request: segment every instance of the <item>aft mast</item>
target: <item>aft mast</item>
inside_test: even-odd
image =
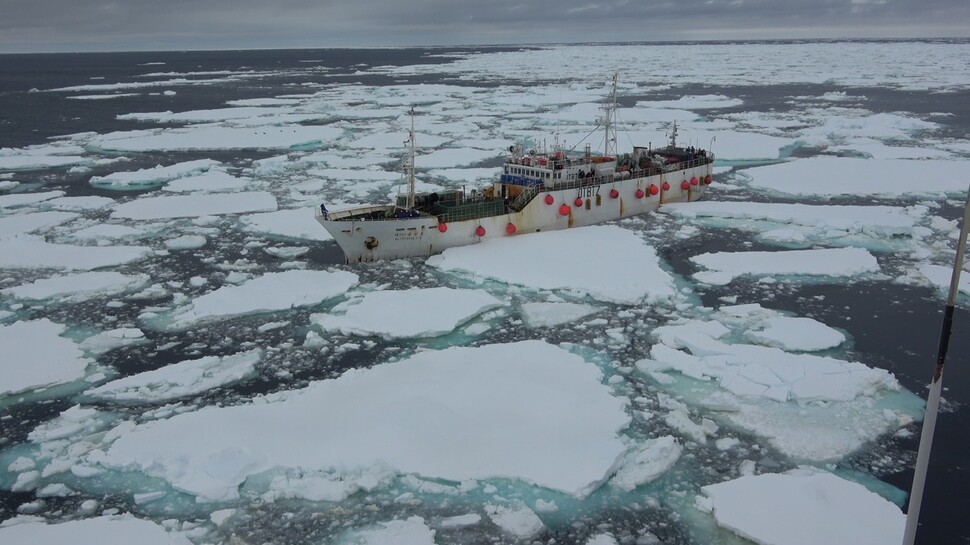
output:
[[[617,107],[616,90],[618,75],[614,74],[610,93],[603,107],[604,114],[603,123],[605,131],[604,144],[604,156],[616,157],[616,148],[617,144],[616,129],[616,113]]]
[[[415,205],[415,141],[414,118],[414,110],[412,106],[410,111],[411,121],[411,126],[407,143],[408,145],[408,156],[405,162],[405,169],[408,179],[408,187],[406,207],[408,211],[413,210]]]

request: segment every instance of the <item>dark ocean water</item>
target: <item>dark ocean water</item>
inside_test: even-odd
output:
[[[447,54],[499,50],[495,48],[300,50],[30,55],[0,55],[0,147],[14,148],[47,143],[51,137],[91,131],[101,133],[163,126],[117,119],[118,114],[170,110],[174,112],[223,107],[228,100],[269,97],[302,92],[305,84],[329,85],[356,82],[371,85],[430,83],[468,84],[456,78],[399,76],[358,72],[369,67],[448,63]],[[721,295],[746,294],[738,302],[760,302],[849,331],[854,339],[849,358],[892,371],[906,388],[924,397],[935,357],[944,300],[935,290],[880,282],[859,282],[842,285],[791,284],[783,287],[740,281],[728,288],[707,287],[699,292],[705,305],[716,306]],[[970,490],[970,434],[970,316],[965,298],[956,314],[945,378],[945,402],[938,423],[918,542],[926,544],[970,543],[970,520],[963,499]],[[868,97],[864,107],[873,112],[947,113],[939,122],[945,136],[964,138],[970,134],[970,88],[946,94],[873,88],[853,88],[850,92]],[[766,85],[734,87],[688,85],[629,100],[674,98],[686,94],[722,94],[745,99],[738,111],[783,111],[790,106],[790,97],[846,90],[836,85]],[[201,85],[189,83],[135,90],[140,95],[104,100],[73,100],[67,97],[81,92],[44,92],[61,87],[146,81],[148,72],[194,73],[188,79],[224,78],[223,71],[246,75]],[[912,463],[917,448],[918,434],[908,438],[888,438],[886,444],[842,463],[842,468],[866,471],[905,491],[911,486],[912,470],[895,468],[887,471],[878,460],[881,453]],[[70,406],[74,401],[57,398],[0,406],[3,447],[23,441],[32,428]],[[704,252],[740,249],[739,240],[748,235],[713,229],[696,238],[659,248],[662,256],[680,276],[688,277],[696,268],[687,258]],[[93,176],[110,172],[113,167],[95,167],[79,174],[57,169],[18,173],[15,178],[23,183],[42,183],[44,190],[62,189],[69,195],[118,195],[93,188],[87,182]],[[278,152],[231,151],[130,154],[125,170],[208,157],[241,167]],[[137,348],[109,353],[101,360],[127,373],[136,370],[150,349]],[[236,387],[231,394],[243,398],[285,387],[273,377],[260,377]],[[347,358],[338,369],[315,369],[310,361],[296,370],[296,383],[332,376],[343,369],[366,363]],[[34,494],[0,491],[0,520],[14,516],[19,505],[35,500]],[[326,242],[313,248],[305,258],[320,267],[343,261],[335,245]],[[164,265],[187,275],[206,266],[190,257],[172,257]],[[632,535],[641,520],[619,508],[610,519],[614,529],[628,527]],[[557,528],[542,538],[557,538],[558,543],[581,542],[585,534]],[[962,216],[961,203],[946,202],[937,214],[952,220]],[[271,540],[279,529],[268,521],[263,529],[254,529],[251,537]],[[180,361],[187,356],[177,350],[157,355],[157,363]],[[381,281],[382,268],[361,268],[362,280]],[[78,305],[65,310],[84,322],[83,313],[98,310]],[[667,536],[671,542],[683,542],[684,535],[674,527]],[[103,506],[124,505],[123,500],[107,497]],[[152,333],[153,346],[171,340]],[[603,522],[605,514],[589,518],[590,526]],[[734,194],[730,197],[760,199],[759,195]],[[70,511],[72,500],[63,500],[63,510]],[[169,96],[159,93],[162,89],[177,91]],[[212,332],[213,340],[227,332]],[[137,317],[139,308],[126,310]]]

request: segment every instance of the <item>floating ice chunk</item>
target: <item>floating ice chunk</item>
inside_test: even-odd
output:
[[[433,169],[428,172],[428,176],[444,178],[452,182],[465,183],[476,181],[487,181],[494,180],[501,171],[501,168],[451,168],[447,169]]]
[[[750,226],[749,220],[761,220],[775,223],[811,227],[819,231],[839,229],[849,232],[884,237],[911,235],[917,220],[905,208],[886,206],[860,206],[814,205],[791,203],[722,202],[702,201],[685,205],[681,203],[671,203],[660,208],[659,212],[673,215],[677,217],[694,219],[714,218],[728,220],[744,220],[746,226]]]
[[[348,306],[344,315],[314,314],[310,320],[325,331],[338,331],[346,335],[379,336],[386,340],[420,337],[434,337],[448,334],[463,323],[480,314],[503,305],[502,301],[482,290],[462,290],[443,287],[397,291],[389,290],[366,293],[359,302]]]
[[[170,182],[162,187],[162,191],[175,192],[227,192],[244,190],[250,182],[250,179],[236,177],[222,170],[214,169],[201,174],[180,178]]]
[[[638,101],[637,106],[641,105],[659,108],[705,109],[724,108],[729,108],[739,106],[744,103],[739,99],[730,97],[723,95],[685,95],[675,100],[659,101]]]
[[[806,196],[855,196],[888,197],[938,195],[944,193],[952,194],[966,192],[968,184],[965,174],[968,163],[962,160],[870,160],[851,158],[813,157],[773,165],[751,168],[744,171],[752,180],[748,183],[751,187],[767,191]]]
[[[626,491],[632,491],[637,487],[650,482],[654,480],[671,468],[680,458],[683,448],[673,436],[664,436],[654,439],[649,439],[625,456],[619,469],[610,481],[610,485]]]
[[[79,217],[78,214],[66,212],[49,211],[43,212],[31,213],[0,217],[0,238],[14,237],[22,234],[63,224]]]
[[[43,204],[59,210],[97,210],[114,205],[115,201],[111,197],[91,196],[61,197],[48,200]]]
[[[206,245],[207,241],[206,236],[196,235],[183,235],[165,241],[165,246],[170,250],[177,251],[198,249]]]
[[[707,253],[691,257],[690,261],[711,270],[698,272],[693,275],[698,281],[716,285],[726,285],[739,276],[754,276],[765,275],[851,278],[880,271],[878,260],[868,251],[861,248],[837,248],[767,252],[727,252]]]
[[[734,480],[702,487],[702,492],[710,499],[713,515],[718,525],[754,542],[769,545],[806,545],[820,543],[854,545],[897,543],[902,540],[906,517],[896,505],[858,484],[818,470],[799,469],[783,474],[768,474],[744,476]]]
[[[27,154],[19,155],[7,155],[0,152],[0,170],[13,171],[39,170],[89,164],[92,162],[91,159],[83,156],[65,155],[31,155]]]
[[[919,273],[933,285],[937,287],[944,292],[948,292],[952,279],[953,267],[949,267],[931,264],[924,264],[919,267]],[[964,271],[961,275],[959,285],[959,291],[965,294],[970,294],[970,275]]]
[[[415,162],[423,168],[445,168],[466,166],[500,156],[503,152],[498,150],[490,151],[471,148],[449,148],[438,150],[426,155],[415,158]]]
[[[120,204],[112,213],[112,217],[130,219],[145,220],[245,213],[276,210],[277,204],[275,197],[267,192],[239,192],[241,193],[167,196],[141,198]]]
[[[236,316],[272,312],[305,306],[311,306],[344,293],[358,283],[358,275],[344,271],[328,271],[291,270],[277,273],[269,273],[247,281],[237,286],[226,285],[193,300],[187,307],[175,310],[170,327],[174,329],[184,329],[200,323]]]
[[[124,515],[104,516],[53,524],[27,517],[19,517],[6,521],[4,526],[0,526],[0,542],[13,544],[42,543],[46,545],[76,545],[80,543],[97,543],[101,545],[130,545],[134,543],[141,545],[192,545],[191,541],[178,532],[170,532],[154,522],[138,519],[128,513]]]
[[[84,376],[86,367],[91,363],[74,342],[61,336],[66,330],[66,326],[54,323],[46,319],[16,322],[9,325],[0,325],[0,353],[2,353],[3,379],[0,383],[0,395],[33,390],[80,379]]]
[[[765,329],[761,331],[749,331],[745,333],[746,337],[756,343],[780,348],[787,351],[818,351],[833,348],[845,342],[846,338],[844,334],[813,319],[802,317],[787,317],[781,316],[767,319]]]
[[[15,181],[11,180],[0,180],[0,191],[9,191],[15,188],[20,185],[20,182]]]
[[[260,497],[265,501],[272,501],[297,498],[312,501],[342,502],[361,490],[370,491],[388,484],[396,476],[390,468],[370,468],[366,470],[335,472],[337,471],[310,471],[302,469],[288,471],[283,474],[274,476],[269,485],[269,490]]]
[[[65,97],[65,98],[79,100],[107,100],[111,99],[135,96],[139,96],[139,93],[117,93],[113,94],[79,95]]]
[[[256,366],[262,359],[262,352],[258,349],[227,356],[208,356],[200,359],[184,361],[157,369],[112,381],[87,391],[87,395],[110,401],[132,403],[150,403],[194,395],[208,391],[242,379],[253,374]]]
[[[20,299],[38,300],[54,300],[58,302],[78,302],[99,296],[112,295],[140,289],[149,284],[150,278],[147,274],[126,275],[111,271],[97,271],[72,274],[36,280],[31,283],[0,290],[0,293]]]
[[[452,528],[458,528],[475,525],[481,522],[482,518],[481,516],[475,513],[470,513],[463,515],[459,515],[443,518],[438,525],[441,528],[449,529]]]
[[[121,347],[148,342],[144,334],[140,329],[134,328],[118,328],[94,335],[86,339],[80,343],[80,348],[86,352],[96,356]]]
[[[616,539],[613,535],[608,533],[598,534],[594,536],[587,540],[586,545],[619,545]]]
[[[573,303],[539,302],[532,302],[521,305],[522,316],[527,326],[534,328],[543,327],[550,327],[572,322],[601,311],[602,307],[591,305]]]
[[[0,239],[0,268],[53,268],[75,270],[89,270],[104,267],[124,264],[144,259],[153,253],[151,248],[142,246],[123,246],[97,247],[47,243],[41,238],[27,235],[12,239]]]
[[[315,220],[313,207],[282,210],[272,212],[246,215],[239,218],[240,223],[244,231],[248,232],[295,239],[322,241],[332,240],[332,236]]]
[[[65,193],[62,191],[57,190],[55,191],[24,193],[17,193],[4,195],[0,195],[0,208],[12,208],[30,205],[38,203],[58,197],[62,197]]]
[[[528,539],[542,531],[545,527],[541,520],[533,511],[523,504],[519,503],[510,507],[489,504],[485,505],[486,512],[493,523],[518,539]]]
[[[145,235],[146,231],[136,228],[123,225],[113,224],[99,224],[90,227],[84,228],[69,234],[68,236],[73,239],[88,240],[96,241],[104,239],[115,239],[140,237]]]
[[[428,264],[446,271],[455,271],[497,279],[504,282],[524,285],[538,289],[559,289],[587,293],[597,300],[626,304],[636,304],[645,300],[654,302],[672,299],[677,293],[672,277],[660,267],[660,261],[655,251],[632,232],[617,226],[591,226],[582,228],[554,231],[547,231],[521,236],[489,240],[475,245],[447,249],[444,253],[427,259]],[[578,253],[575,248],[584,248]]]
[[[202,159],[165,166],[158,165],[154,167],[130,172],[116,172],[103,176],[95,176],[91,178],[89,183],[93,186],[106,189],[136,190],[161,185],[172,180],[207,171],[219,165],[219,162],[208,159]]]
[[[514,343],[423,352],[401,361],[348,371],[338,379],[316,382],[302,390],[274,396],[267,402],[229,407],[208,407],[168,419],[115,429],[116,441],[102,453],[89,455],[102,466],[141,470],[207,502],[237,497],[237,488],[247,477],[275,467],[315,470],[391,467],[397,471],[457,481],[490,478],[515,478],[583,497],[605,479],[619,456],[626,450],[616,433],[629,422],[623,400],[612,396],[598,368],[578,356],[537,340]],[[292,449],[295,440],[304,447]]]
[[[288,112],[280,108],[253,106],[241,106],[243,107],[222,108],[203,110],[196,110],[174,113],[170,111],[160,112],[144,112],[124,114],[116,116],[118,120],[152,121],[162,123],[189,123],[212,122],[235,120],[245,120],[258,117],[272,117]]]
[[[343,131],[339,128],[326,126],[282,125],[277,126],[235,127],[202,125],[175,129],[161,129],[111,133],[92,140],[92,145],[107,151],[135,152],[189,150],[254,149],[290,149],[296,147],[312,146],[331,141],[342,135]]]
[[[428,527],[423,518],[416,516],[412,516],[405,520],[394,520],[387,522],[379,523],[376,527],[351,531],[346,542],[358,545],[435,545],[435,530]]]

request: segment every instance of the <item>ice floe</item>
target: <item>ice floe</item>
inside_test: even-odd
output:
[[[50,268],[74,270],[90,270],[110,266],[120,265],[144,259],[153,254],[151,248],[142,246],[83,246],[48,243],[41,238],[30,235],[24,235],[16,238],[6,239],[0,238],[0,268]]]
[[[696,280],[713,285],[726,285],[741,276],[766,276],[842,278],[851,278],[880,271],[877,259],[868,250],[861,248],[836,248],[832,249],[793,250],[770,252],[721,252],[701,254],[690,258],[692,262],[710,270],[697,272],[693,276]]]
[[[391,467],[402,473],[412,473],[459,482],[469,479],[513,478],[583,497],[605,480],[617,459],[626,449],[616,433],[628,423],[624,400],[614,397],[602,382],[601,370],[580,357],[538,340],[518,343],[422,352],[397,362],[349,371],[339,378],[314,383],[302,390],[270,396],[256,403],[222,408],[214,406],[137,426],[123,425],[108,434],[117,438],[106,450],[90,453],[88,461],[108,467],[136,469],[170,482],[175,488],[196,495],[201,502],[236,498],[239,485],[248,477],[273,468],[300,468],[304,471]],[[303,446],[292,449],[295,440]]]
[[[270,192],[241,192],[239,193],[188,195],[147,197],[133,200],[118,205],[112,213],[112,217],[119,218],[141,220],[193,217],[209,215],[239,214],[249,212],[273,211],[277,209],[277,201]]]
[[[38,230],[53,227],[73,220],[79,217],[78,214],[68,212],[52,211],[28,213],[0,217],[0,238],[6,238],[28,233]]]
[[[88,157],[72,155],[44,155],[22,154],[5,154],[1,152],[10,148],[4,148],[0,153],[0,170],[14,171],[41,170],[52,168],[60,168],[78,165],[90,164],[93,161]]]
[[[442,336],[449,333],[466,321],[487,311],[502,306],[502,301],[482,290],[461,290],[445,287],[423,289],[374,291],[365,294],[358,300],[351,300],[334,308],[335,313],[343,310],[343,314],[313,314],[310,320],[325,331],[337,331],[346,335],[378,336],[387,340],[406,338]]]
[[[679,459],[683,451],[682,445],[672,436],[665,436],[654,439],[649,439],[637,448],[627,454],[619,469],[610,481],[610,485],[626,491],[632,491],[638,486],[651,482],[670,469]]]
[[[767,319],[765,328],[759,331],[753,330],[746,331],[747,338],[758,344],[777,347],[789,351],[818,351],[836,347],[845,342],[846,338],[844,334],[811,318],[778,316]]]
[[[699,506],[712,513],[718,525],[756,543],[770,545],[808,545],[820,543],[852,545],[897,543],[902,540],[906,518],[898,506],[860,485],[829,473],[811,469],[797,469],[783,474],[748,475],[729,481],[702,487],[703,497],[698,499]]]
[[[672,387],[673,372],[694,385],[675,387],[689,404],[712,409],[728,423],[764,437],[778,450],[795,459],[822,461],[841,458],[882,434],[892,431],[919,413],[917,404],[903,392],[894,377],[883,369],[871,368],[861,363],[810,354],[785,352],[779,348],[724,341],[776,320],[778,316],[754,304],[735,307],[722,307],[715,320],[686,322],[657,328],[653,335],[661,342],[651,347],[650,358],[637,362],[636,367],[665,387]],[[887,397],[912,415],[883,411],[879,401]]]
[[[442,270],[462,273],[540,289],[564,290],[579,293],[584,293],[597,300],[626,304],[636,304],[642,301],[654,302],[671,300],[677,293],[672,276],[660,267],[660,261],[654,249],[646,244],[633,232],[616,226],[591,226],[577,229],[539,232],[525,236],[488,240],[476,245],[446,249],[444,253],[427,259],[427,263]]]
[[[435,531],[428,526],[422,517],[413,516],[403,520],[395,520],[379,523],[373,527],[353,530],[344,536],[344,541],[358,545],[435,545]]]
[[[53,191],[24,193],[16,193],[4,195],[0,195],[0,208],[12,208],[31,205],[55,198],[64,196],[66,192],[58,190]]]
[[[578,320],[603,310],[603,307],[585,304],[561,302],[532,302],[521,305],[522,316],[526,325],[532,328],[557,326]]]
[[[108,296],[141,289],[149,283],[150,277],[146,274],[127,275],[112,271],[93,271],[39,279],[34,282],[0,290],[1,294],[21,299],[50,302],[77,302],[99,296]]]
[[[7,325],[0,325],[0,351],[3,355],[2,362],[4,379],[0,383],[0,395],[4,395],[43,388],[84,378],[86,368],[92,362],[85,358],[77,344],[61,335],[67,330],[66,326],[52,322],[45,318],[40,320],[22,321]]]
[[[165,366],[155,370],[133,375],[112,381],[87,391],[86,395],[115,402],[132,403],[151,403],[199,394],[242,379],[253,374],[256,366],[261,360],[263,352],[258,349],[226,356],[207,356],[199,359],[185,361]]]
[[[532,537],[546,528],[536,513],[523,504],[518,503],[511,506],[486,504],[486,512],[492,522],[517,539],[524,540]]]
[[[93,186],[106,189],[136,190],[161,185],[171,180],[205,172],[219,165],[217,161],[203,159],[174,164],[167,166],[158,166],[130,172],[120,171],[103,176],[95,176],[90,179],[89,183]]]
[[[358,275],[344,271],[325,271],[292,270],[282,272],[270,273],[251,279],[239,285],[226,285],[196,298],[184,307],[175,309],[165,325],[172,329],[184,329],[203,323],[237,316],[272,312],[315,305],[344,293],[358,283]]]
[[[332,141],[341,135],[343,131],[335,127],[321,126],[286,125],[250,127],[204,126],[170,129],[161,129],[111,133],[94,139],[91,144],[105,151],[122,152],[139,152],[185,150],[256,149],[289,149],[301,146],[313,146]]]
[[[101,545],[130,545],[135,542],[141,545],[192,545],[191,541],[180,532],[166,530],[163,526],[151,521],[139,519],[129,514],[102,516],[53,524],[31,517],[22,516],[6,521],[0,528],[0,542],[15,544],[40,543],[47,545],[75,545],[81,543],[97,543]]]
[[[313,207],[287,209],[270,212],[244,215],[239,218],[243,231],[254,233],[286,238],[305,240],[323,241],[332,240],[332,236],[316,221]]]
[[[961,160],[885,160],[875,161],[852,158],[812,157],[777,164],[746,169],[743,173],[750,178],[749,186],[771,192],[803,196],[858,196],[875,197],[934,196],[966,192],[970,183],[965,174],[969,162]]]

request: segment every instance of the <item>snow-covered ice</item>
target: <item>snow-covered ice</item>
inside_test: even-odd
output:
[[[696,280],[714,285],[726,285],[741,276],[762,276],[767,275],[797,277],[850,278],[881,271],[877,259],[865,248],[844,248],[797,250],[766,252],[753,251],[749,252],[721,252],[701,254],[691,257],[690,261],[707,269],[692,275]]]
[[[337,331],[346,335],[379,336],[387,340],[420,337],[434,337],[447,334],[465,322],[484,312],[503,305],[502,301],[482,290],[461,290],[444,287],[423,289],[375,291],[364,294],[358,301],[350,301],[335,308],[334,313],[343,310],[344,314],[313,314],[310,320],[325,331]]]
[[[226,356],[208,356],[194,360],[189,360],[112,381],[87,391],[86,395],[111,401],[129,403],[150,403],[199,394],[242,379],[254,373],[255,367],[261,360],[263,354],[259,349]]]
[[[743,476],[733,480],[701,487],[706,497],[700,501],[709,507],[718,525],[756,543],[768,545],[814,545],[820,543],[835,545],[853,545],[899,543],[902,539],[906,518],[898,506],[860,485],[827,472],[811,469],[798,469],[782,474],[767,474]]]
[[[97,543],[101,545],[130,545],[134,543],[141,545],[192,545],[191,541],[180,532],[167,530],[162,526],[152,521],[139,519],[129,514],[123,514],[68,521],[63,523],[51,524],[35,518],[23,516],[6,521],[0,528],[0,542],[13,544],[75,545],[83,543]]]
[[[427,259],[428,264],[442,270],[495,279],[512,284],[519,284],[538,289],[564,290],[586,294],[600,301],[633,305],[643,301],[654,302],[672,300],[677,293],[673,279],[661,266],[655,250],[646,244],[633,232],[616,226],[607,225],[535,233],[530,235],[489,240],[474,245],[447,249],[444,253]],[[575,248],[584,248],[578,253]]]
[[[745,333],[748,339],[756,343],[780,348],[789,351],[818,351],[836,347],[845,342],[846,338],[844,334],[811,318],[778,316],[766,320],[766,327],[761,330],[750,330]]]
[[[966,175],[968,162],[964,160],[895,160],[891,159],[876,161],[854,158],[814,157],[747,169],[744,173],[751,178],[749,185],[760,190],[802,196],[867,196],[872,197],[933,196],[966,192],[970,181]]]
[[[165,480],[205,502],[236,498],[238,486],[248,477],[275,467],[314,470],[391,467],[398,471],[460,482],[468,479],[513,478],[583,497],[597,487],[626,449],[616,433],[628,423],[623,400],[612,395],[598,368],[580,357],[538,340],[422,352],[397,362],[349,371],[337,379],[315,382],[303,390],[270,396],[258,403],[227,407],[211,407],[136,426],[123,425],[108,434],[118,438],[102,452],[92,452],[87,461],[109,467],[137,469]]]
[[[282,272],[267,273],[238,285],[226,285],[192,300],[188,305],[174,310],[167,327],[173,329],[185,329],[203,323],[237,316],[286,310],[298,307],[315,305],[344,293],[358,283],[357,274],[344,271],[333,271],[290,270]]]
[[[315,220],[313,207],[286,209],[263,213],[251,214],[240,216],[239,220],[243,230],[248,232],[286,238],[305,240],[323,241],[332,240],[332,236]]]
[[[120,189],[124,190],[139,189],[160,185],[172,180],[207,171],[219,165],[217,161],[202,159],[165,166],[160,165],[153,167],[131,172],[119,171],[103,176],[93,176],[89,183],[93,186],[106,189]]]
[[[112,271],[97,271],[72,274],[39,279],[33,282],[0,290],[2,294],[20,299],[39,300],[55,300],[59,302],[77,302],[99,296],[109,296],[140,289],[149,283],[150,277],[146,274],[127,275]]]
[[[93,145],[105,151],[120,152],[136,152],[190,150],[259,149],[289,149],[301,146],[312,146],[331,141],[342,135],[342,131],[336,127],[292,125],[246,127],[229,127],[213,125],[200,126],[172,129],[162,129],[131,131],[110,133],[94,140]]]
[[[671,468],[679,459],[683,451],[682,445],[672,436],[664,436],[654,439],[648,439],[640,446],[627,454],[622,464],[614,476],[610,481],[610,485],[626,491],[632,491],[638,486],[651,482]]]
[[[277,207],[277,200],[271,193],[262,191],[221,194],[211,194],[145,197],[119,204],[112,213],[113,218],[141,220],[194,217],[209,215],[240,214],[250,212],[275,211]]]
[[[2,353],[3,379],[0,383],[0,395],[4,395],[47,387],[84,378],[86,367],[92,362],[85,357],[76,343],[62,336],[67,329],[65,325],[55,323],[44,318],[38,320],[22,321],[7,325],[0,325],[0,353]]]
[[[343,539],[348,543],[352,543],[356,545],[435,545],[435,531],[428,526],[422,517],[413,516],[403,520],[398,519],[380,523],[373,527],[353,530]]]
[[[153,254],[151,248],[143,246],[84,246],[49,243],[39,237],[27,235],[9,239],[0,238],[0,267],[11,268],[49,268],[73,270],[90,270],[104,267],[120,265],[142,260]]]
[[[528,326],[533,328],[544,327],[550,327],[565,324],[579,320],[589,315],[602,311],[603,307],[585,304],[561,302],[532,302],[523,304],[521,308],[523,319]]]

